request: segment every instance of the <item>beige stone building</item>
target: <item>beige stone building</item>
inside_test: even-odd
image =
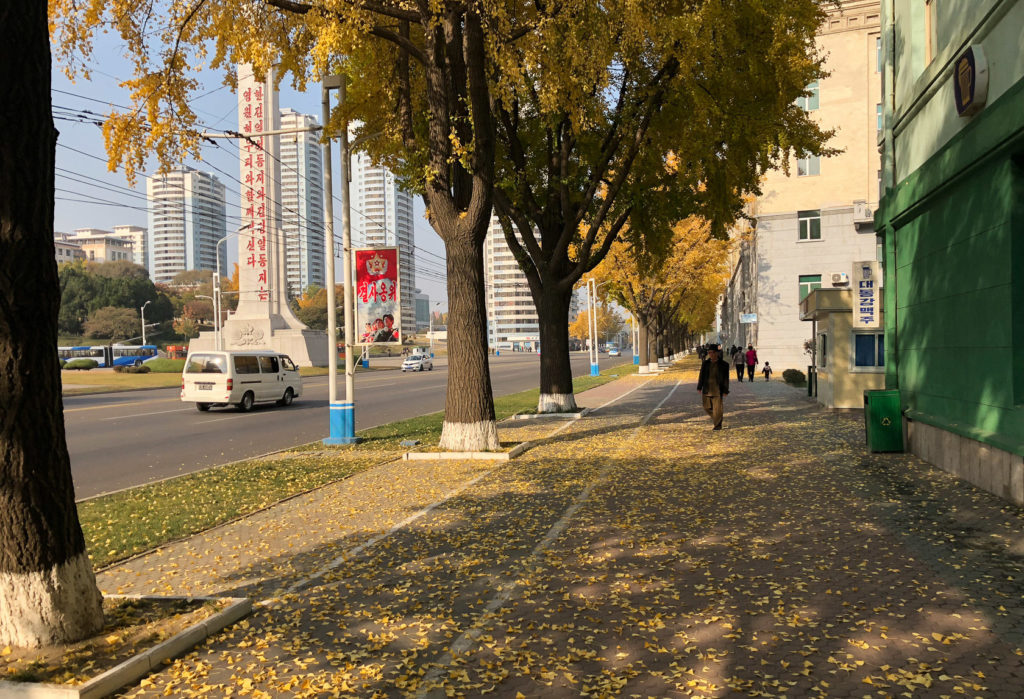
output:
[[[853,262],[878,259],[872,217],[879,198],[880,159],[877,138],[881,127],[882,63],[879,0],[845,0],[841,8],[832,10],[818,33],[818,47],[826,57],[827,77],[808,87],[810,94],[799,102],[824,128],[837,130],[831,144],[843,152],[831,158],[792,158],[788,174],[777,170],[766,175],[760,196],[749,209],[757,224],[734,249],[733,274],[721,304],[719,334],[725,346],[754,344],[761,361],[769,361],[777,373],[789,367],[804,370],[813,360],[805,351],[804,342],[816,336],[812,323],[801,321],[800,302],[816,288],[847,288]],[[883,366],[857,367],[857,371],[884,371]],[[850,337],[832,347],[850,346]],[[852,357],[837,358],[833,361],[855,361]]]

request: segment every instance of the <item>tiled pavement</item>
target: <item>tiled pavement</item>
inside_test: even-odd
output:
[[[624,379],[580,398],[585,405],[605,405],[591,417],[564,425],[552,439],[508,464],[469,462],[393,462],[105,572],[98,579],[104,591],[246,594],[264,603],[255,614],[126,692],[145,696],[642,696],[1024,696],[1024,512],[905,455],[869,455],[859,416],[827,414],[781,382],[734,384],[726,406],[725,430],[713,433],[699,403],[692,365],[656,377]]]

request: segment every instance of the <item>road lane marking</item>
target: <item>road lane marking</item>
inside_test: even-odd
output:
[[[137,406],[149,403],[176,402],[180,402],[180,398],[174,398],[172,399],[157,399],[129,402],[74,408],[66,408],[62,411],[66,413],[102,409],[107,409],[128,406]]]
[[[139,414],[137,413],[121,416],[109,417],[99,419],[102,421],[108,421],[128,419],[132,418],[156,415],[169,413],[190,411],[194,408],[181,408],[177,409],[144,413]]]

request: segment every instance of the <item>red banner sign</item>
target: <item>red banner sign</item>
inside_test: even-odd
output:
[[[402,336],[401,325],[398,247],[378,247],[354,250],[356,324],[357,344],[400,344]]]

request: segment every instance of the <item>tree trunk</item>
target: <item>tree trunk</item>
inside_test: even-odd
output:
[[[0,645],[37,646],[77,640],[97,632],[102,626],[101,601],[78,520],[64,428],[57,351],[57,318],[60,299],[53,239],[54,156],[56,136],[50,109],[50,63],[46,2],[0,2],[0,66],[4,75],[0,95],[0,349],[0,605]]]
[[[658,367],[657,338],[657,329],[652,319],[651,325],[648,329],[648,367],[651,372],[656,372]]]
[[[643,368],[645,373],[649,362],[649,351],[648,328],[646,321],[642,318],[638,320],[639,326],[638,348],[639,356],[639,366]]]
[[[538,315],[541,345],[540,380],[540,392],[537,413],[547,413],[570,412],[577,409],[573,391],[572,371],[569,351],[568,316],[572,292],[560,293],[552,286],[545,286],[544,292],[538,300],[535,296],[534,300]]]
[[[499,449],[489,371],[483,259],[483,235],[446,237],[448,302],[449,306],[448,337],[449,359],[445,417],[440,444],[440,448],[452,451],[483,451]]]

